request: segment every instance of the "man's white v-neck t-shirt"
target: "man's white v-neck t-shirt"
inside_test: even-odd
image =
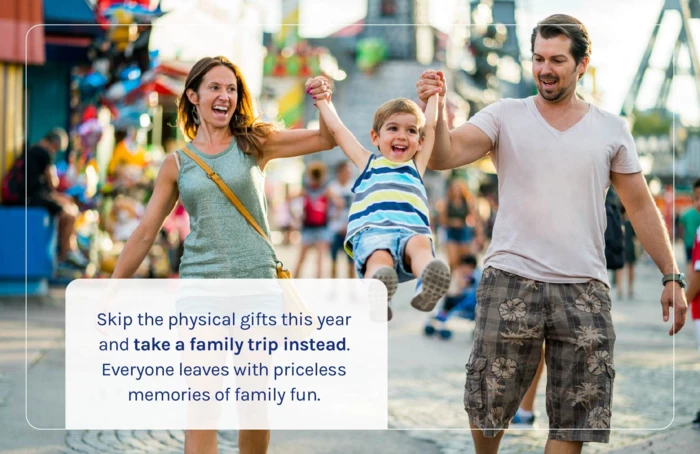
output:
[[[606,268],[604,234],[606,228],[605,195],[610,183],[611,172],[636,173],[642,170],[632,137],[625,122],[619,117],[591,105],[581,120],[565,131],[559,131],[547,123],[536,107],[533,96],[525,99],[505,99],[487,106],[468,121],[488,135],[494,145],[490,155],[497,171],[499,204],[491,241],[483,264],[527,278],[550,283],[580,283],[595,279],[609,285]]]

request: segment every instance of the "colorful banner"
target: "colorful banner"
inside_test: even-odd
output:
[[[304,128],[304,87],[302,82],[295,82],[281,97],[279,103],[279,116],[287,128]]]

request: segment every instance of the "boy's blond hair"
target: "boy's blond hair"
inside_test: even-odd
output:
[[[388,101],[381,105],[374,114],[373,125],[374,132],[378,135],[380,130],[386,121],[393,115],[399,113],[406,113],[415,115],[419,132],[421,138],[424,134],[425,117],[419,106],[411,100],[406,98],[397,98]]]

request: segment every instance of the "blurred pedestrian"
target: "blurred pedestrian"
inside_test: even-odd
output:
[[[635,238],[636,236],[631,222],[624,206],[620,207],[623,227],[624,247],[624,268],[617,271],[617,279],[618,297],[622,299],[623,291],[623,276],[626,275],[627,285],[627,295],[629,299],[633,299],[634,295],[634,289],[635,267],[637,256]]]
[[[114,270],[113,278],[129,278],[139,266],[153,244],[165,220],[180,198],[189,215],[191,230],[185,243],[179,270],[181,279],[274,279],[277,275],[276,255],[270,244],[250,225],[189,153],[206,162],[240,200],[253,218],[269,237],[264,186],[264,167],[272,159],[298,156],[332,148],[336,145],[321,121],[320,130],[277,130],[273,125],[259,121],[253,109],[252,98],[239,68],[224,57],[206,57],[195,63],[185,81],[185,90],[178,103],[178,121],[185,135],[192,140],[186,146],[188,153],[181,149],[166,157],[157,177],[154,190],[141,222],[127,242]],[[217,452],[217,430],[186,430],[185,435],[185,454],[208,454]],[[243,454],[266,453],[270,438],[270,430],[240,430],[239,435],[239,452]],[[307,92],[319,99],[331,95],[328,83],[322,76],[307,81]]]
[[[616,288],[620,299],[622,294],[622,284],[621,277],[625,262],[625,246],[623,224],[621,212],[621,203],[613,187],[609,187],[605,199],[606,228],[604,234],[604,245],[606,268],[612,272],[612,287]]]
[[[611,182],[628,212],[640,241],[664,275],[661,300],[663,321],[668,322],[670,309],[675,315],[668,335],[675,334],[684,326],[687,308],[684,276],[678,272],[666,230],[646,184],[633,139],[623,120],[576,97],[577,82],[587,71],[592,46],[585,26],[573,17],[557,13],[538,23],[531,36],[532,71],[538,94],[524,99],[503,99],[484,108],[464,124],[449,132],[442,107],[436,131],[436,146],[430,164],[435,171],[460,167],[490,154],[498,173],[500,206],[478,294],[475,337],[469,362],[464,400],[477,453],[496,453],[502,436],[537,371],[540,362],[542,345],[546,339],[545,357],[548,370],[547,403],[550,427],[546,452],[580,453],[584,442],[608,442],[611,428],[615,333],[612,321],[604,242],[605,220],[604,197]],[[443,106],[446,89],[443,72],[426,70],[416,85],[418,96],[425,101],[438,92]]]
[[[329,219],[330,205],[332,201],[332,196],[327,185],[327,170],[325,164],[319,161],[310,162],[307,169],[307,178],[301,194],[303,202],[302,227],[302,246],[295,270],[295,276],[300,276],[302,268],[309,250],[313,248],[316,252],[316,278],[322,278],[323,270],[323,260],[327,256],[330,242]]]
[[[128,128],[115,131],[115,147],[111,158],[108,165],[107,175],[110,179],[114,180],[116,185],[129,188],[143,179],[143,173],[148,161],[146,154],[146,150],[139,144],[136,135],[136,130],[133,126]]]
[[[287,194],[282,200],[277,202],[274,207],[274,217],[276,226],[282,235],[282,245],[290,245],[290,236],[292,229],[292,216],[289,196]]]
[[[75,222],[79,212],[77,205],[70,197],[58,192],[59,180],[54,162],[56,152],[64,150],[68,147],[68,136],[64,129],[55,128],[44,136],[37,144],[28,148],[26,152],[16,159],[3,181],[2,194],[2,200],[4,205],[38,207],[46,209],[50,215],[58,217],[58,233],[59,239],[58,260],[64,264],[83,269],[88,265],[88,261],[78,250],[75,234]]]
[[[330,183],[329,188],[333,202],[331,206],[330,221],[329,227],[332,236],[330,248],[331,262],[331,278],[337,278],[338,255],[341,255],[340,261],[345,261],[347,264],[347,278],[355,278],[354,264],[352,258],[344,252],[344,242],[347,231],[349,212],[354,196],[352,189],[354,183],[351,179],[352,173],[352,169],[349,161],[343,161],[336,165],[334,180]]]
[[[693,271],[691,265],[692,250],[695,238],[695,233],[700,226],[700,178],[693,183],[692,192],[692,197],[693,205],[678,217],[679,237],[683,238],[686,255],[688,275]]]
[[[440,223],[446,231],[448,263],[451,268],[458,266],[460,257],[475,253],[473,246],[475,238],[475,229],[467,223],[468,216],[478,220],[478,213],[473,198],[465,184],[455,177],[448,184],[447,194],[444,199],[438,202],[438,206]]]
[[[688,286],[686,296],[691,305],[691,315],[695,325],[696,336],[696,340],[698,351],[700,351],[700,226],[696,231],[692,251],[690,264],[692,271],[689,275]]]

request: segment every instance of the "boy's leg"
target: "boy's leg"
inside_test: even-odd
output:
[[[413,235],[408,241],[405,249],[404,258],[405,267],[409,271],[416,277],[420,275],[429,262],[434,261],[434,257],[432,249],[431,239],[424,235]]]
[[[394,262],[393,258],[389,252],[385,250],[377,250],[371,254],[367,260],[366,265],[366,270],[364,275],[371,278],[377,270],[383,267],[388,267],[394,270]]]
[[[411,271],[413,275],[418,277],[416,291],[411,303],[413,307],[419,310],[428,312],[433,310],[437,301],[446,294],[450,284],[450,268],[442,261],[434,258],[431,241],[429,237],[422,235],[413,235],[408,241],[403,255],[406,269]]]
[[[365,277],[378,280],[384,284],[387,290],[387,305],[397,290],[398,283],[398,277],[394,268],[395,264],[392,255],[386,250],[377,250],[371,254],[367,260],[366,265]],[[387,307],[387,321],[391,319],[393,315],[390,307]]]

